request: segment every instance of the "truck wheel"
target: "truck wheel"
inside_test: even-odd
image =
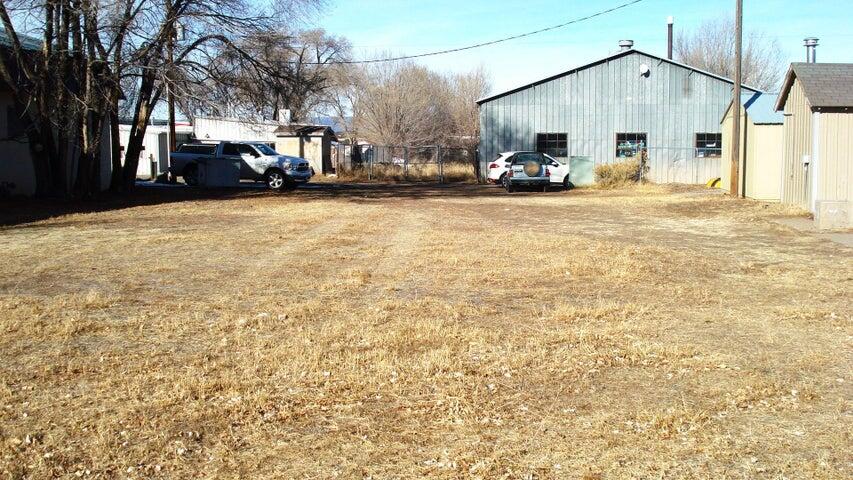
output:
[[[268,188],[278,191],[284,190],[289,183],[284,172],[278,169],[271,169],[266,173],[265,178],[265,182]]]
[[[565,190],[570,190],[574,188],[574,184],[573,183],[569,181],[569,177],[567,174],[563,182],[563,186]]]
[[[199,182],[198,171],[198,164],[189,164],[183,169],[182,176],[185,184],[189,186],[198,186]]]

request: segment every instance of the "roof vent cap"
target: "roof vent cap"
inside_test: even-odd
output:
[[[807,63],[816,63],[816,48],[818,45],[818,38],[812,37],[808,37],[804,39],[804,45],[806,48],[806,59]]]
[[[627,51],[633,48],[634,42],[633,40],[620,40],[619,43],[620,51]]]

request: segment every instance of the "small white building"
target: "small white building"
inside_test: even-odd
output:
[[[255,141],[273,144],[277,141],[275,131],[284,124],[274,121],[249,121],[235,118],[215,117],[194,117],[192,122],[195,139],[203,141],[229,140],[246,141]]]
[[[143,148],[139,160],[137,170],[137,177],[145,179],[153,178],[167,171],[169,164],[168,150],[169,142],[169,126],[160,121],[148,126],[143,141]],[[180,145],[189,141],[193,134],[193,126],[186,124],[176,124],[176,145]],[[122,165],[125,161],[124,154],[127,149],[131,126],[127,124],[119,124],[119,140],[121,148]]]

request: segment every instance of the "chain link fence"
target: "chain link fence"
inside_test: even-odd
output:
[[[397,181],[420,182],[475,182],[477,178],[476,154],[474,149],[437,146],[403,146],[349,145],[339,144],[333,155],[336,173],[339,178],[358,181]]]

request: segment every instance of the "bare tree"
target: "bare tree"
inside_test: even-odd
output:
[[[406,62],[397,63],[389,62],[363,66],[361,72],[349,75],[352,101],[353,127],[360,137],[370,142],[385,145],[423,145],[444,143],[451,120],[448,97],[449,91],[447,79],[425,67]]]
[[[691,33],[680,32],[674,43],[675,57],[681,62],[727,78],[732,78],[734,74],[734,46],[735,28],[733,19],[724,18],[706,22]],[[784,56],[777,40],[768,38],[758,31],[747,32],[743,50],[742,72],[744,84],[768,91],[778,90],[781,76],[784,71]]]
[[[181,101],[182,109],[188,116],[204,114],[260,119],[277,119],[280,109],[289,109],[293,120],[302,120],[320,104],[324,102],[332,85],[332,64],[349,58],[349,44],[345,39],[328,34],[322,30],[308,30],[291,35],[284,31],[265,31],[252,33],[237,43],[239,51],[229,48],[223,48],[210,60],[211,70],[215,72],[205,83],[190,83],[183,93]]]
[[[36,174],[37,194],[68,195],[68,178],[75,178],[74,193],[80,196],[93,194],[106,119],[111,125],[111,145],[114,190],[129,190],[133,187],[144,135],[152,113],[167,88],[179,89],[190,83],[203,83],[218,73],[212,69],[212,55],[227,49],[259,70],[268,72],[272,69],[240,48],[237,41],[256,31],[272,30],[275,12],[287,12],[301,6],[315,5],[323,0],[273,0],[269,2],[245,0],[118,0],[114,2],[100,2],[96,0],[0,0],[0,21],[9,40],[9,47],[0,49],[0,79],[7,84],[17,105],[30,126],[27,132]],[[133,116],[124,164],[120,160],[118,141],[118,115],[123,98],[125,109]],[[26,32],[36,32],[41,35],[41,48],[34,48]]]
[[[480,67],[468,73],[455,75],[450,78],[450,111],[453,123],[451,142],[462,147],[471,148],[479,144],[479,109],[476,101],[486,96],[491,91],[491,81],[484,68]]]

